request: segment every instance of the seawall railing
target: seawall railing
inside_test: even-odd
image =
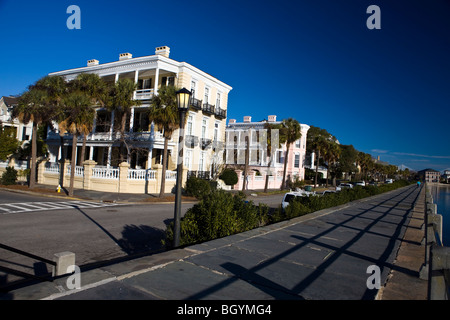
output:
[[[430,189],[426,183],[425,206],[425,244],[426,248],[425,255],[425,272],[428,277],[428,300],[449,300],[450,292],[450,247],[446,247],[442,242],[442,233],[443,219],[442,215],[438,214],[437,205],[433,202],[433,198]]]

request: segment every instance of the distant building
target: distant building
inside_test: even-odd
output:
[[[436,183],[439,182],[441,174],[440,173],[440,172],[433,169],[427,168],[429,169],[425,169],[418,172],[419,176],[419,178],[425,182],[432,182]]]
[[[267,120],[252,122],[251,116],[245,116],[242,122],[238,122],[234,119],[230,119],[226,131],[226,139],[227,143],[226,152],[226,165],[238,168],[243,167],[245,162],[246,146],[245,141],[247,137],[250,142],[249,151],[249,174],[255,179],[249,179],[248,184],[248,189],[263,189],[266,175],[270,175],[269,184],[269,188],[280,188],[284,169],[284,160],[287,150],[286,143],[282,144],[280,148],[273,149],[273,157],[270,163],[271,158],[267,153],[267,144],[262,137],[264,137],[264,131],[266,123],[273,124],[279,124],[282,122],[277,120],[275,115],[269,115]],[[306,139],[309,126],[305,124],[300,124],[301,128],[301,138],[291,145],[289,150],[286,174],[286,181],[298,179],[303,181],[305,172]],[[234,187],[237,189],[242,187],[242,179],[239,177],[239,183]]]
[[[449,183],[450,179],[450,169],[446,169],[441,177],[445,180],[446,183]]]
[[[18,98],[11,96],[4,96],[0,98],[0,121],[3,127],[11,127],[15,128],[16,132],[16,137],[19,141],[24,142],[31,140],[32,128],[32,124],[31,120],[28,124],[24,124],[17,119],[12,119],[12,112],[14,108],[18,103]]]

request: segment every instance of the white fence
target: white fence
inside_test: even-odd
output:
[[[128,179],[131,180],[155,180],[156,178],[156,170],[134,169],[129,169],[128,172]]]
[[[82,177],[84,176],[84,167],[82,166],[75,166],[75,176]],[[71,173],[71,166],[69,166],[71,165],[67,166],[67,175],[70,175]],[[58,171],[59,173],[59,170]]]
[[[93,168],[92,175],[93,178],[112,179],[119,179],[119,169],[117,168]]]

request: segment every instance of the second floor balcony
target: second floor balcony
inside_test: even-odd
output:
[[[155,132],[125,132],[124,136],[125,140],[133,141],[152,142],[158,141],[163,143],[164,139],[162,132],[157,131]],[[121,136],[120,132],[97,132],[91,133],[87,136],[87,141],[110,142],[120,140]],[[47,135],[47,140],[60,140],[61,136],[56,132],[50,131]],[[72,139],[72,135],[68,133],[63,134],[63,139]],[[78,138],[78,142],[82,142],[84,137],[80,135]]]
[[[135,99],[138,100],[149,100],[153,98],[154,94],[154,89],[139,89],[135,91]]]

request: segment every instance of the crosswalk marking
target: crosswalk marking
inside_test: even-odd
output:
[[[24,212],[44,211],[51,210],[59,210],[79,208],[86,208],[84,209],[92,208],[96,208],[112,206],[118,205],[114,203],[103,203],[84,201],[64,201],[62,202],[30,202],[22,203],[6,203],[0,204],[0,215]]]

